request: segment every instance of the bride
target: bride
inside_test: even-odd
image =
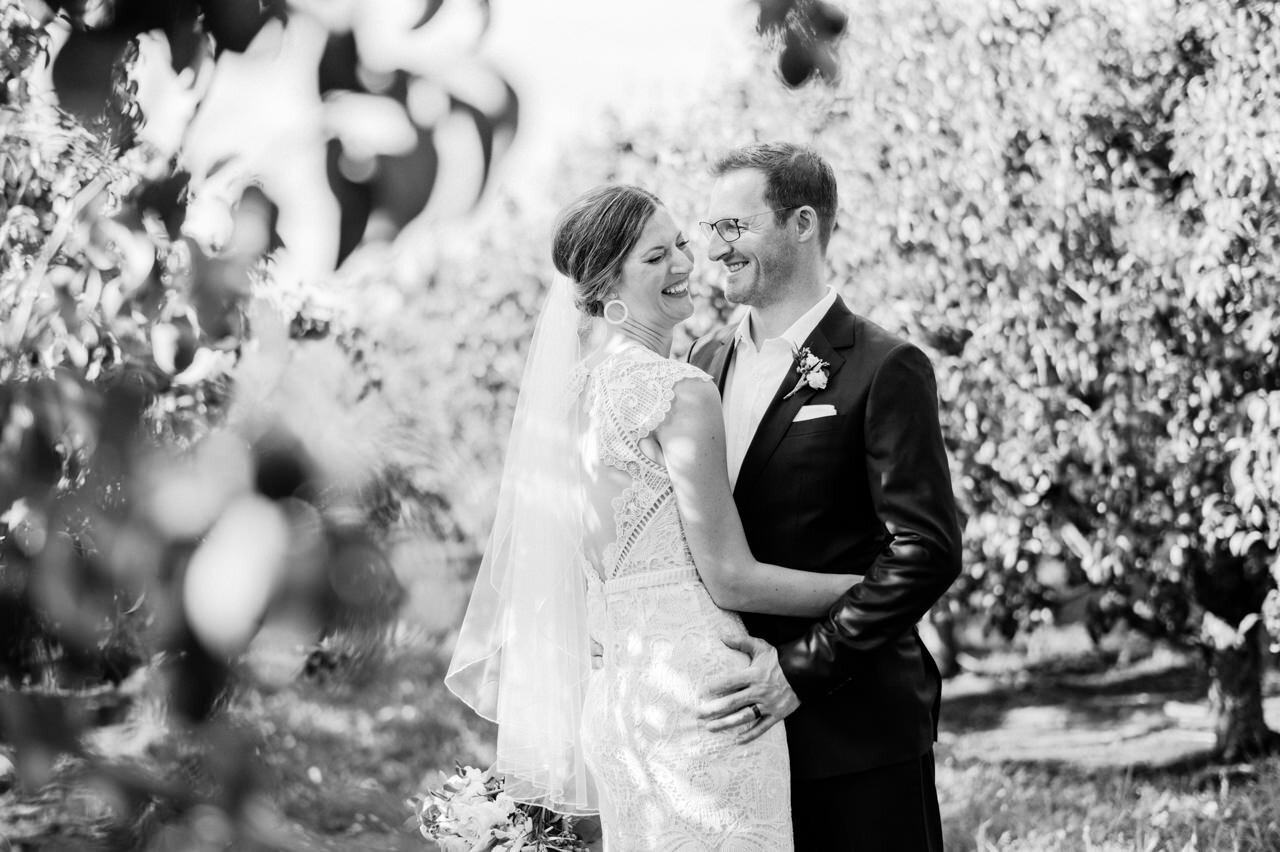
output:
[[[498,723],[496,771],[514,798],[568,814],[600,813],[605,850],[791,850],[788,758],[784,729],[751,706],[736,731],[709,731],[696,717],[708,680],[743,667],[745,656],[731,645],[747,635],[735,611],[818,617],[858,578],[797,571],[757,562],[748,549],[727,477],[723,416],[716,388],[704,372],[669,357],[673,328],[694,312],[687,284],[693,261],[687,239],[657,198],[636,186],[609,185],[587,192],[561,213],[552,252],[559,273],[536,325],[508,447],[496,519],[445,683],[478,713]],[[592,669],[591,641],[603,647],[603,667]]]

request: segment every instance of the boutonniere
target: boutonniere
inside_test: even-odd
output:
[[[827,388],[829,363],[819,358],[807,347],[803,347],[795,352],[795,372],[801,376],[796,386],[782,398],[788,399],[806,386],[819,390]]]

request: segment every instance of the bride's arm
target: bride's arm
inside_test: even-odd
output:
[[[854,575],[838,575],[792,570],[755,560],[749,548],[728,482],[723,416],[719,397],[712,383],[681,380],[675,387],[675,398],[669,415],[655,431],[674,489],[689,544],[699,574],[717,606],[732,610],[796,616],[821,616],[860,578]]]

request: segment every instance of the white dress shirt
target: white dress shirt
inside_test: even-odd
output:
[[[735,486],[745,455],[766,410],[784,380],[796,381],[799,377],[794,375],[795,353],[805,342],[834,303],[837,295],[834,289],[828,288],[827,294],[779,336],[764,340],[758,348],[753,341],[750,311],[739,325],[733,340],[734,349],[726,378],[723,403],[726,432],[726,449],[731,489]]]

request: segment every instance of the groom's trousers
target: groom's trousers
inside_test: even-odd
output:
[[[830,778],[792,780],[792,812],[796,852],[832,852],[836,850],[855,852],[943,852],[943,838],[935,781],[934,755],[931,750],[919,759]]]

